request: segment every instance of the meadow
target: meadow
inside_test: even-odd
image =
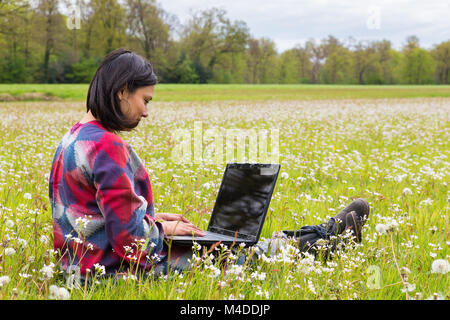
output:
[[[368,86],[354,85],[327,85],[305,84],[287,84],[283,85],[271,84],[158,84],[158,88],[155,92],[154,99],[158,101],[170,102],[175,101],[190,101],[194,102],[209,101],[233,101],[301,100],[353,99],[413,98],[418,97],[450,97],[450,86],[446,85],[372,85]],[[17,97],[26,93],[39,93],[50,98],[74,101],[81,101],[86,99],[89,84],[0,84],[0,99],[2,94],[9,94],[13,97]],[[33,95],[27,100],[34,100]]]
[[[279,129],[279,158],[281,170],[262,232],[262,238],[270,238],[274,232],[298,229],[302,226],[323,223],[356,198],[363,197],[369,201],[371,212],[363,231],[363,241],[337,253],[332,260],[323,261],[299,252],[294,244],[273,258],[258,260],[256,264],[230,267],[226,273],[200,252],[192,258],[197,267],[188,272],[140,279],[131,274],[114,281],[99,280],[82,287],[68,287],[59,271],[57,258],[52,248],[52,223],[48,197],[48,178],[54,153],[61,138],[85,113],[86,85],[50,86],[45,90],[34,84],[38,92],[51,92],[63,100],[0,102],[0,299],[323,299],[446,299],[450,297],[448,276],[449,246],[448,214],[450,197],[449,185],[450,128],[449,124],[450,90],[448,86],[409,87],[297,86],[248,86],[224,86],[163,85],[155,91],[155,101],[150,104],[150,114],[135,131],[121,134],[142,159],[151,179],[156,211],[181,213],[200,227],[206,228],[226,163],[174,163],[171,158],[174,142],[171,135],[176,128],[193,130],[194,122],[200,122],[205,130],[215,127],[226,129]],[[32,91],[22,85],[0,85],[0,91],[15,94]]]

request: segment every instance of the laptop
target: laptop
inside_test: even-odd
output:
[[[220,242],[226,245],[245,243],[248,247],[256,244],[259,239],[263,225],[269,206],[280,168],[280,164],[240,163],[227,163],[223,177],[205,236],[171,236],[167,239],[175,244],[186,245],[192,245],[194,241],[202,245],[208,246],[218,242]]]

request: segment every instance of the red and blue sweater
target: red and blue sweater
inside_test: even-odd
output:
[[[166,255],[164,247],[164,232],[160,222],[155,221],[152,189],[148,174],[136,153],[125,141],[115,134],[107,131],[98,120],[82,124],[77,122],[64,136],[58,146],[53,161],[49,181],[49,196],[52,212],[54,236],[54,249],[58,251],[62,268],[66,270],[71,266],[80,267],[81,277],[85,276],[87,268],[94,273],[96,263],[104,267],[107,275],[126,270],[132,265],[148,271],[154,264],[162,261]]]

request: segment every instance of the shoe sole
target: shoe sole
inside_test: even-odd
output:
[[[370,211],[370,206],[368,202],[368,201],[363,198],[358,198],[353,201],[355,201],[359,200],[360,201],[363,203],[364,210],[364,214],[361,217],[362,226],[361,224],[362,227],[367,219],[368,219]],[[355,213],[356,215],[356,212]]]
[[[358,230],[358,225],[356,219],[356,213],[353,211],[348,214],[350,214],[353,221],[353,225],[355,226],[354,230],[356,239],[357,239],[357,242],[361,242],[361,235],[362,223],[361,225],[361,229]]]

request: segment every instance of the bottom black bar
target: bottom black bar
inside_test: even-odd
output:
[[[67,301],[35,301],[27,300],[25,301],[0,301],[1,312],[7,312],[9,307],[16,317],[22,312],[32,311],[35,315],[40,307],[44,313],[55,307],[62,307],[66,310],[81,310],[88,312],[90,317],[97,315],[104,317],[108,315],[116,316],[123,311],[130,316],[150,316],[154,318],[164,317],[164,319],[275,319],[297,319],[312,312],[317,316],[331,316],[342,315],[343,310],[352,310],[352,314],[361,309],[361,315],[371,311],[390,310],[400,311],[403,317],[408,313],[412,315],[422,311],[426,304],[433,308],[433,312],[438,312],[438,308],[448,307],[448,301],[395,301],[387,300],[383,301],[355,300],[314,301],[310,300],[188,300],[176,300],[172,301],[162,300],[141,300],[135,301],[113,300],[101,300],[81,301],[77,300]]]

